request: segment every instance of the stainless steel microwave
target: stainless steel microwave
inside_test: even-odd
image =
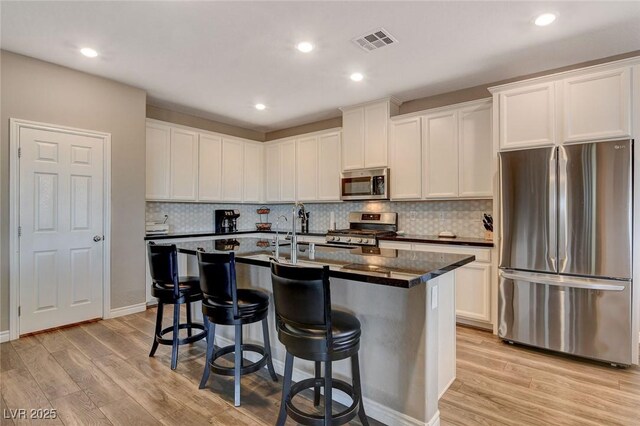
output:
[[[364,200],[389,199],[389,168],[372,168],[370,169],[362,169],[346,171],[341,174],[341,200]]]

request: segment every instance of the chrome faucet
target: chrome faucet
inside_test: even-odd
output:
[[[296,225],[298,217],[305,217],[306,213],[304,204],[300,202],[296,202],[293,207],[292,214],[292,222],[291,245],[291,264],[297,264],[297,244]]]
[[[280,215],[277,219],[276,224],[276,233],[274,238],[275,252],[275,258],[278,259],[279,257],[279,239],[280,221],[281,217],[286,223],[288,218],[284,215]]]

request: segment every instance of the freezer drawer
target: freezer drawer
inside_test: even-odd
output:
[[[552,350],[609,362],[628,365],[632,363],[631,306],[631,283],[627,281],[576,279],[554,275],[522,273],[503,271],[500,273],[499,294],[499,302],[498,335],[503,339]]]

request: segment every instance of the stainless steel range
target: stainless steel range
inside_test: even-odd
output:
[[[377,246],[379,237],[384,236],[395,235],[398,228],[398,215],[394,212],[351,212],[348,217],[349,223],[349,229],[332,230],[327,233],[326,241],[333,244],[335,243],[349,245]]]

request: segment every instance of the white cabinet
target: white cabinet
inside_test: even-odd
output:
[[[398,102],[392,99],[388,99],[343,109],[342,162],[343,170],[376,167],[385,167],[389,164],[387,158],[388,146],[388,121],[391,115],[398,114]]]
[[[366,168],[373,167],[386,167],[388,164],[387,158],[388,144],[388,123],[390,116],[389,102],[385,101],[380,103],[371,104],[364,107],[365,118],[364,137],[365,144],[364,155],[365,160],[364,165]]]
[[[492,104],[488,102],[480,105],[463,108],[458,112],[459,129],[458,134],[458,175],[459,197],[493,197],[493,171],[492,120]]]
[[[358,108],[351,110],[345,110],[343,113],[343,133],[342,156],[343,170],[358,169],[365,167],[364,155],[365,145],[365,113],[364,108]]]
[[[262,201],[263,187],[263,147],[261,143],[256,143],[244,142],[243,194],[242,198],[244,202],[253,202],[257,203]]]
[[[280,164],[281,168],[280,185],[280,189],[281,201],[296,201],[296,145],[295,140],[288,140],[280,144]]]
[[[198,201],[220,201],[222,198],[222,137],[214,135],[200,134],[199,139],[198,196]]]
[[[171,128],[170,161],[170,187],[171,199],[185,201],[195,201],[197,197],[198,165],[198,134],[191,131],[179,128]]]
[[[281,144],[274,143],[266,145],[264,148],[265,166],[265,202],[277,202],[281,200],[280,183],[281,168],[280,145]]]
[[[421,117],[413,117],[409,118],[390,122],[390,149],[391,183],[391,195],[392,199],[418,199],[422,197],[422,140]]]
[[[297,140],[296,157],[297,155],[297,200],[302,201],[310,201],[317,200],[318,196],[318,136],[310,136]]]
[[[476,261],[455,270],[456,294],[456,315],[461,318],[464,318],[476,321],[491,322],[491,303],[490,296],[491,264],[478,262]]]
[[[449,198],[458,196],[458,133],[457,110],[427,115],[423,118],[423,135],[424,141],[423,154],[424,198]]]
[[[171,128],[167,126],[155,123],[148,122],[146,128],[146,199],[153,200],[166,200],[170,199],[170,160],[171,156],[170,152]]]
[[[243,156],[244,152],[243,147],[243,142],[239,140],[223,138],[222,147],[223,152],[222,173],[222,200],[232,202],[242,202],[243,177],[243,166],[244,161]]]
[[[332,132],[319,135],[318,140],[318,190],[317,199],[324,201],[339,201],[341,194],[340,182],[341,172],[341,136],[340,132]]]
[[[499,141],[501,150],[516,149],[524,147],[546,146],[556,144],[556,138],[555,87],[554,82],[550,82],[507,90],[499,94]]]
[[[563,142],[576,142],[621,137],[631,137],[630,122],[631,102],[630,104],[631,79],[629,67],[568,78],[563,81],[563,107],[564,111],[563,130]]]

